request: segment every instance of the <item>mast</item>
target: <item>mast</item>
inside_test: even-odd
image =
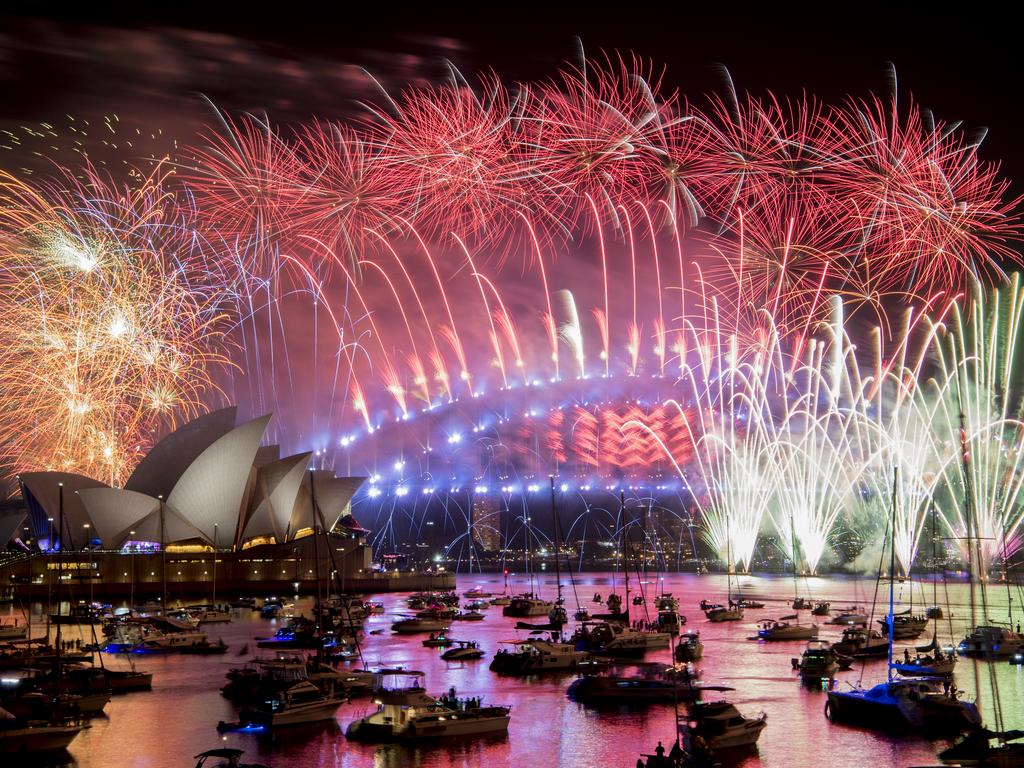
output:
[[[620,490],[620,498],[621,520],[620,538],[624,583],[624,592],[623,611],[628,617],[629,609],[629,596],[630,592],[628,575],[629,571],[627,559],[626,546],[626,511],[624,495],[624,490]]]
[[[556,606],[560,606],[563,602],[562,595],[562,585],[560,575],[560,542],[558,512],[556,502],[554,480],[554,475],[549,475],[550,490],[555,550],[555,561],[554,559],[556,577],[557,593]]]
[[[933,497],[931,504],[932,551],[933,589],[933,605],[937,606],[937,565],[936,542],[936,507]],[[936,621],[936,632],[937,630],[937,619]]]
[[[214,522],[214,540],[212,574],[213,579],[212,588],[212,604],[216,605],[217,566],[218,540],[218,524]]]
[[[890,578],[889,601],[889,611],[887,619],[888,627],[888,683],[892,683],[893,648],[894,630],[894,590],[895,568],[895,536],[896,514],[896,500],[898,476],[898,466],[894,466],[894,474],[891,507],[890,565],[889,574]]]
[[[790,512],[790,523],[791,545],[793,573],[794,585],[794,608],[798,595],[797,553],[795,531],[795,521],[791,510]]]
[[[167,607],[167,590],[166,567],[166,539],[165,516],[165,506],[163,496],[158,495],[159,505],[160,536],[161,552],[162,607],[162,612],[166,613]]]
[[[319,552],[318,523],[316,512],[317,508],[315,492],[314,470],[310,469],[310,484],[311,510],[313,514],[314,565],[317,588],[317,632],[318,636],[317,651],[317,663],[323,662],[324,635],[323,630],[323,613],[325,609],[323,598]]]

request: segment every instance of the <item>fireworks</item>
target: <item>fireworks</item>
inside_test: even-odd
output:
[[[0,333],[2,463],[12,471],[50,469],[82,473],[113,484],[124,479],[163,429],[199,412],[214,390],[210,376],[223,358],[217,353],[219,316],[213,296],[192,284],[200,259],[187,211],[180,209],[162,186],[165,177],[155,174],[133,188],[118,188],[109,178],[90,169],[83,183],[64,176],[60,185],[29,187],[8,176],[2,176],[0,310],[4,320]]]

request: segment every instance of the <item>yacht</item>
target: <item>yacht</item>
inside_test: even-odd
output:
[[[446,636],[445,632],[440,633],[433,633],[426,639],[421,642],[424,647],[435,648],[448,648],[456,642]]]
[[[666,648],[671,645],[671,635],[665,632],[651,631],[643,631],[611,622],[583,623],[580,629],[575,633],[572,640],[580,649],[604,655],[619,656],[641,654],[651,649]]]
[[[999,658],[1012,657],[1024,649],[1024,636],[1003,627],[992,625],[978,625],[957,645],[957,652],[962,655],[989,658]]]
[[[680,607],[680,600],[669,593],[664,593],[657,596],[655,600],[655,609],[658,611],[667,611],[678,612]]]
[[[765,641],[783,641],[816,639],[818,635],[818,628],[817,624],[803,625],[795,621],[797,617],[793,615],[778,620],[768,619],[760,622],[757,635],[757,639]]]
[[[891,617],[893,626],[893,640],[912,639],[919,637],[927,626],[928,619],[923,616],[914,616],[907,614],[895,614]],[[884,634],[888,635],[890,616],[877,620]]]
[[[207,647],[211,645],[206,634],[197,630],[177,631],[166,631],[146,623],[132,623],[128,624],[118,624],[111,639],[102,647],[106,653],[161,653],[178,652],[186,648]]]
[[[819,616],[825,616],[830,615],[831,607],[829,602],[819,601],[815,605],[811,611],[812,615]]]
[[[232,621],[232,617],[230,612],[226,606],[210,605],[197,605],[185,607],[187,612],[200,624],[207,623],[226,623]]]
[[[744,616],[743,608],[736,606],[708,605],[704,610],[707,620],[716,623],[742,620]]]
[[[470,599],[489,598],[497,596],[482,589],[482,587],[476,586],[463,593],[463,597]]]
[[[856,687],[849,690],[829,689],[825,712],[830,721],[855,724],[880,730],[922,730],[929,733],[957,734],[980,723],[980,716],[975,704],[958,699],[955,692],[947,692],[938,681],[929,679],[891,679],[867,689]]]
[[[28,755],[59,752],[66,749],[86,726],[72,722],[27,721],[16,718],[4,709],[0,707],[0,754],[13,755]]]
[[[834,625],[866,625],[868,622],[868,615],[861,609],[856,606],[852,606],[844,609],[841,609],[839,613],[833,616],[828,623]]]
[[[555,641],[537,640],[527,640],[514,643],[516,651],[499,650],[492,659],[490,670],[499,674],[514,675],[528,675],[538,673],[557,671],[571,671],[590,657],[589,652],[578,650],[574,644]]]
[[[933,654],[917,653],[912,657],[907,651],[902,661],[894,661],[892,665],[893,670],[904,676],[911,677],[936,677],[951,676],[955,670],[957,659],[955,653],[944,654],[941,649],[936,649]]]
[[[528,592],[527,594],[519,595],[512,597],[508,605],[504,606],[503,611],[504,616],[523,618],[537,616],[547,616],[554,606],[552,602],[543,600]]]
[[[817,640],[808,642],[804,651],[799,659],[793,659],[794,667],[799,671],[801,679],[805,681],[819,681],[823,679],[832,679],[840,667],[835,651],[829,643]]]
[[[852,626],[842,631],[842,639],[833,646],[836,651],[842,655],[858,658],[884,657],[888,655],[889,642],[877,630],[869,630],[865,627]]]
[[[688,677],[679,676],[674,679],[665,679],[659,676],[633,676],[592,675],[580,677],[567,688],[567,696],[580,703],[596,705],[605,704],[624,704],[671,703],[675,701],[693,701],[699,698],[703,690],[732,690],[719,687],[706,689]]]
[[[745,609],[757,610],[765,608],[765,603],[752,599],[742,598],[736,601],[736,606]]]
[[[23,640],[27,635],[27,625],[0,625],[0,641]]]
[[[809,610],[815,606],[810,599],[797,596],[792,602],[791,607],[795,610]]]
[[[480,659],[484,656],[484,652],[475,641],[455,641],[455,647],[450,648],[441,655],[441,658],[446,661],[463,661],[476,660]]]
[[[406,618],[393,623],[391,627],[392,631],[401,634],[412,634],[424,632],[446,632],[449,628],[449,622],[441,619],[413,618]]]
[[[392,671],[383,677],[381,686],[373,692],[373,700],[378,706],[377,711],[350,724],[346,730],[346,737],[353,740],[373,742],[461,736],[472,736],[507,732],[510,716],[510,706],[482,706],[472,700],[461,700],[447,696],[437,699],[427,694],[423,685],[423,673],[414,671]]]
[[[734,705],[725,701],[703,702],[698,701],[691,705],[689,716],[686,723],[682,723],[680,727],[691,744],[699,739],[713,752],[741,748],[749,748],[755,746],[761,733],[767,725],[767,717],[763,712],[757,718],[747,718],[740,713]]]
[[[681,635],[676,645],[674,652],[674,657],[677,662],[693,662],[702,659],[704,647],[698,632],[688,631]]]
[[[332,691],[326,694],[309,680],[303,680],[268,695],[260,702],[242,711],[242,719],[257,724],[276,727],[331,720],[344,700],[341,696]]]
[[[661,632],[665,632],[671,635],[679,635],[681,628],[686,622],[686,617],[673,610],[659,610],[655,623],[655,627]]]

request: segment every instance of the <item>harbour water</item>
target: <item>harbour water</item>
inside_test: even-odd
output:
[[[368,665],[400,666],[425,671],[428,690],[439,694],[454,686],[459,696],[482,697],[485,703],[512,705],[512,720],[506,737],[415,746],[359,744],[345,740],[344,726],[374,709],[368,697],[342,705],[335,722],[290,728],[266,735],[216,732],[217,721],[237,719],[237,711],[219,693],[229,667],[239,666],[256,652],[255,639],[272,634],[279,624],[244,610],[231,624],[209,626],[210,639],[221,638],[232,648],[226,656],[137,656],[136,668],[154,672],[153,691],[114,697],[101,717],[71,745],[70,764],[83,768],[179,768],[192,765],[192,756],[219,745],[245,749],[245,760],[276,766],[407,768],[530,766],[599,766],[631,768],[640,754],[652,751],[659,740],[669,747],[673,738],[673,707],[661,705],[594,710],[566,698],[573,674],[532,678],[498,677],[487,666],[501,643],[529,637],[495,606],[487,609],[484,622],[454,622],[449,636],[478,642],[488,655],[480,662],[448,663],[440,659],[441,650],[422,647],[423,636],[392,635],[389,625],[407,612],[402,593],[366,596],[384,604],[387,612],[367,618],[364,657]],[[723,600],[726,590],[725,576],[670,574],[644,583],[648,607],[661,590],[680,598],[688,629],[699,630],[706,650],[698,665],[705,683],[733,687],[725,696],[749,717],[765,711],[769,721],[756,750],[728,764],[782,768],[822,765],[862,765],[874,768],[935,764],[938,743],[911,736],[891,736],[829,723],[824,716],[825,692],[801,685],[790,663],[804,649],[804,642],[765,643],[751,640],[758,619],[792,614],[793,580],[777,576],[742,576],[739,583],[744,596],[765,601],[765,609],[747,611],[744,622],[711,624],[697,607],[700,599]],[[831,602],[834,609],[855,603],[869,608],[876,592],[873,578],[823,577],[800,580],[799,594]],[[941,645],[958,642],[970,621],[968,585],[953,582],[938,586],[938,601],[947,614],[937,625]],[[1024,667],[997,662],[996,680],[1007,728],[1024,728]],[[836,685],[873,684],[885,679],[885,661],[860,663],[837,676]],[[989,618],[1005,623],[1011,595],[1015,621],[1022,619],[1017,589],[1009,596],[1004,585],[989,585]],[[575,584],[580,604],[590,609],[595,591],[607,596],[612,589],[611,574],[583,574]],[[966,698],[975,698],[975,661],[960,658],[955,680]],[[503,591],[501,575],[460,575],[459,593],[477,585],[495,593]],[[991,724],[993,689],[986,666],[980,663],[981,707]],[[838,639],[841,630],[802,610],[801,621],[819,623],[821,640]],[[914,585],[912,602],[920,610],[932,603],[932,586]],[[886,584],[878,589],[874,618],[886,615],[888,592]],[[898,609],[909,607],[910,585],[896,584]],[[90,642],[89,628],[67,627],[64,636]],[[896,642],[897,650],[929,642],[932,626],[916,641]],[[645,661],[669,663],[669,650],[649,653]],[[566,602],[570,615],[576,610],[576,597],[566,584]],[[311,599],[296,600],[295,612],[311,613]],[[543,596],[554,595],[550,574],[539,587]],[[122,658],[105,657],[106,663],[118,668],[126,666]],[[509,588],[519,591],[527,587],[524,579],[514,579]],[[644,606],[629,606],[634,617],[643,618]],[[245,645],[251,653],[238,656]]]

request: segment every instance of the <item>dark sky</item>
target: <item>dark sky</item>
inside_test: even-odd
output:
[[[275,3],[271,14],[250,3],[231,13],[159,18],[111,12],[108,16],[8,17],[0,19],[0,87],[4,96],[3,125],[56,120],[64,114],[96,116],[115,112],[124,120],[141,119],[183,139],[210,115],[199,94],[228,109],[267,110],[277,121],[346,114],[357,99],[373,94],[363,66],[390,88],[443,76],[442,59],[448,58],[467,74],[490,66],[508,80],[549,77],[561,61],[575,56],[578,35],[590,56],[604,49],[631,50],[667,67],[666,83],[693,97],[722,86],[721,64],[727,65],[739,88],[797,96],[805,89],[829,102],[888,88],[887,62],[895,64],[902,95],[910,93],[946,121],[962,119],[971,129],[990,128],[983,156],[1003,160],[1006,174],[1014,179],[1024,179],[1024,150],[1017,149],[1021,110],[1018,92],[1023,70],[1017,26],[1008,17],[976,4],[961,5],[956,13],[931,4],[910,15],[867,5],[846,16],[791,10],[772,3],[770,12],[706,15],[689,10],[695,4],[591,3],[577,9],[551,10],[562,3],[541,5],[482,3],[470,6],[419,3],[412,13],[387,3],[340,4],[333,13],[295,12]]]

